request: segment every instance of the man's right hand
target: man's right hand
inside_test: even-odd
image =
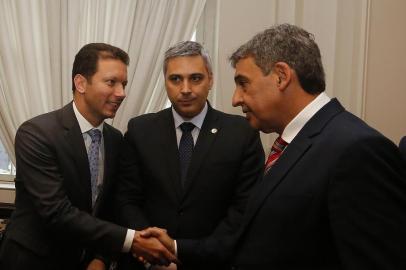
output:
[[[135,257],[141,257],[148,261],[148,262],[152,264],[163,265],[168,266],[172,262],[179,263],[177,257],[172,253],[157,239],[153,237],[147,238],[141,236],[139,231],[135,233],[131,249],[131,251]]]
[[[175,254],[175,241],[168,235],[166,230],[161,228],[155,227],[150,227],[140,232],[141,236],[145,238],[154,237],[158,239],[168,250],[174,254]]]

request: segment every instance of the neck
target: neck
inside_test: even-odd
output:
[[[74,101],[77,108],[80,114],[94,127],[96,127],[100,125],[103,121],[103,119],[101,119],[98,117],[94,115],[85,102],[82,98],[78,97],[75,94],[74,99]]]
[[[282,113],[283,117],[283,127],[278,131],[278,134],[282,134],[284,129],[300,112],[318,96],[318,94],[310,94],[306,92],[302,89],[300,88],[295,91],[295,93],[293,92],[287,93],[287,98],[285,103],[289,105],[284,107],[284,113]]]

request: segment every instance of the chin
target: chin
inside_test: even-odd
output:
[[[262,131],[262,130],[258,122],[252,119],[248,118],[248,121],[250,125],[253,129]]]
[[[197,115],[200,111],[198,111],[193,108],[189,108],[179,109],[179,108],[175,111],[179,112],[177,113],[183,117],[187,118],[191,118]]]
[[[116,114],[116,112],[106,112],[104,115],[104,117],[105,119],[110,118],[114,118]]]

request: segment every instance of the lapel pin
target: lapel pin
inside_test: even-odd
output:
[[[218,129],[214,128],[212,129],[211,130],[212,135],[213,134],[217,133]]]

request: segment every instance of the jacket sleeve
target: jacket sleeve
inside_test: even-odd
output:
[[[124,142],[122,146],[120,158],[119,172],[119,176],[116,183],[115,201],[117,222],[122,225],[132,229],[139,230],[149,227],[149,223],[142,209],[142,205],[145,199],[143,188],[143,180],[140,173],[140,162],[135,145],[132,141],[134,135],[133,132],[136,132],[134,126],[133,128],[130,123],[128,129],[124,136]]]
[[[231,254],[237,233],[240,226],[250,192],[257,181],[262,175],[264,160],[264,152],[260,140],[259,133],[250,128],[246,128],[247,136],[243,148],[243,153],[237,175],[236,187],[229,187],[234,189],[234,194],[229,206],[227,214],[214,230],[212,234],[207,237],[199,239],[177,239],[177,249],[179,258],[183,262],[202,262],[207,261],[223,263],[226,262]]]

